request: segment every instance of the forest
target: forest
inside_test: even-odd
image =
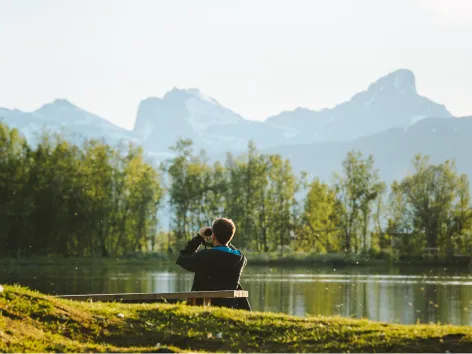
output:
[[[93,257],[123,256],[135,253],[175,252],[204,225],[210,225],[215,217],[225,216],[234,220],[237,226],[235,245],[244,250],[261,253],[269,252],[319,254],[335,253],[398,258],[421,257],[432,252],[440,257],[471,256],[472,236],[472,210],[470,206],[470,189],[468,177],[458,172],[453,160],[434,165],[428,156],[417,155],[412,157],[410,174],[388,186],[381,180],[373,155],[365,156],[359,151],[350,151],[330,182],[305,173],[295,174],[288,158],[259,151],[254,143],[249,143],[246,152],[237,156],[228,152],[225,161],[211,162],[205,151],[195,151],[191,140],[180,138],[171,149],[176,157],[156,164],[147,159],[141,148],[130,144],[109,145],[102,141],[86,140],[78,145],[67,142],[58,134],[44,133],[39,143],[31,147],[18,131],[0,123],[0,249],[0,256],[22,258],[38,256]],[[158,217],[164,213],[170,217],[165,224]]]

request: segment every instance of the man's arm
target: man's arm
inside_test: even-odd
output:
[[[201,235],[201,231],[198,235],[193,238],[188,242],[186,247],[181,251],[176,263],[186,270],[190,271],[195,272],[198,266],[197,252],[199,248],[204,241],[204,239]]]

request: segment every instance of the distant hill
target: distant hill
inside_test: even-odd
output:
[[[0,120],[7,124],[12,128],[17,128],[26,138],[30,143],[34,144],[41,133],[45,130],[52,132],[60,132],[68,141],[80,143],[84,138],[104,140],[112,145],[122,140],[139,142],[130,131],[119,127],[104,119],[98,116],[88,112],[74,105],[66,99],[57,99],[54,101],[44,105],[37,110],[30,112],[24,112],[16,109],[12,110],[0,108]]]
[[[414,156],[419,153],[430,155],[433,163],[440,163],[448,159],[455,159],[459,172],[468,174],[472,180],[472,117],[452,118],[430,118],[422,120],[407,128],[393,128],[377,134],[346,142],[332,142],[285,146],[280,146],[263,150],[270,153],[278,153],[285,157],[290,159],[296,171],[306,171],[314,176],[318,176],[326,181],[331,181],[333,171],[341,171],[341,163],[350,150],[360,150],[366,155],[372,153],[375,158],[376,167],[380,170],[381,177],[389,183],[396,179],[400,179],[411,171],[411,161]]]

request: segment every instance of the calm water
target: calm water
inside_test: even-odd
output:
[[[402,323],[423,323],[436,322],[466,325],[472,325],[472,275],[467,269],[386,268],[376,268],[354,267],[339,269],[325,268],[247,267],[243,273],[242,286],[249,291],[250,301],[254,310],[280,312],[301,316],[309,315],[339,315],[347,317],[365,317],[375,320]],[[0,265],[0,283],[18,283],[49,294],[109,293],[130,292],[167,292],[190,291],[193,275],[182,270],[177,265],[167,265],[143,266],[130,264],[121,266],[113,265],[91,266],[77,265],[57,266],[31,265],[6,268]]]

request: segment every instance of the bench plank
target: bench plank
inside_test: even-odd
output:
[[[72,295],[55,295],[59,298],[80,301],[91,301],[110,302],[131,301],[136,302],[143,301],[141,302],[157,301],[165,299],[179,300],[183,300],[201,298],[207,299],[216,298],[248,298],[248,292],[243,290],[224,290],[222,291],[200,291],[188,292],[166,293],[129,293],[107,294],[94,294]]]

